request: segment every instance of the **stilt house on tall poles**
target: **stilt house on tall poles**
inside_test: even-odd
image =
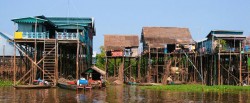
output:
[[[198,65],[204,68],[203,74],[206,81],[204,82],[208,85],[235,85],[242,84],[243,82],[243,78],[249,78],[248,75],[249,75],[246,62],[241,62],[247,60],[247,55],[244,55],[244,51],[243,49],[245,46],[246,37],[243,35],[243,31],[220,30],[213,30],[207,35],[207,39],[197,43],[197,51],[199,51],[201,62],[198,62]]]
[[[14,84],[21,83],[30,84],[36,79],[40,78],[49,82],[55,85],[57,82],[59,76],[66,76],[71,75],[77,79],[79,78],[79,74],[91,66],[92,52],[93,43],[92,42],[95,35],[95,31],[94,22],[93,18],[67,17],[54,17],[36,16],[34,17],[28,17],[15,19],[11,20],[16,24],[18,24],[18,27],[14,34],[14,47],[19,51],[22,58],[25,64],[27,72],[23,74],[17,72],[15,57],[16,57],[16,53],[14,53]]]
[[[105,57],[106,63],[105,62],[106,68],[106,72],[108,77],[115,77],[120,80],[125,82],[130,80],[133,76],[133,78],[138,77],[138,72],[136,73],[132,72],[134,71],[138,71],[138,66],[136,66],[138,63],[138,53],[139,41],[139,37],[136,35],[104,35],[104,47],[106,54],[106,59]]]
[[[181,54],[185,51],[185,53],[191,53],[191,51],[195,49],[194,46],[194,42],[191,36],[188,28],[168,27],[143,27],[142,29],[141,38],[141,42],[143,46],[143,50],[141,58],[142,63],[141,64],[142,69],[143,67],[144,72],[140,73],[144,76],[147,77],[146,79],[141,81],[147,82],[164,83],[166,83],[166,78],[170,75],[172,75],[176,81],[179,80],[184,81],[187,77],[188,66],[187,62],[189,62],[181,57],[186,55]]]

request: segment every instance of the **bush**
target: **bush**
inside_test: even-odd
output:
[[[9,86],[13,85],[13,82],[8,80],[0,80],[0,86]]]

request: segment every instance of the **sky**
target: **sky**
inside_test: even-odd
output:
[[[250,0],[122,0],[54,0],[1,0],[0,7],[0,31],[8,34],[13,36],[14,28],[14,24],[10,19],[25,17],[35,16],[39,15],[43,15],[49,17],[55,16],[56,17],[95,17],[96,35],[93,42],[94,47],[93,50],[99,52],[99,47],[103,45],[104,38],[104,34],[134,34],[140,37],[141,33],[142,27],[146,26],[169,27],[184,27],[189,29],[194,40],[198,41],[205,38],[208,33],[212,30],[239,30],[244,31],[245,36],[250,36]],[[0,48],[1,50],[1,43]]]

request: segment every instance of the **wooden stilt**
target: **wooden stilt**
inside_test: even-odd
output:
[[[14,46],[14,65],[13,63],[14,68],[13,66],[14,75],[13,80],[14,78],[14,85],[16,85],[16,46]],[[14,42],[15,44],[15,39]]]
[[[105,67],[106,75],[106,79],[107,79],[109,74],[108,71],[108,59],[106,53],[105,56]]]
[[[113,67],[114,71],[114,77],[116,77],[116,68],[117,70],[116,63],[116,56],[114,59],[114,69]]]
[[[239,63],[240,61],[239,66],[239,74],[240,86],[242,86],[242,60],[241,47],[241,41],[239,45],[240,49],[240,56],[239,54],[240,58]]]
[[[158,65],[159,61],[159,55],[158,51],[159,52],[157,47],[156,52],[157,50],[156,60],[156,64],[157,62],[156,67],[156,82],[159,83],[158,71],[159,67]]]
[[[149,53],[148,54],[148,70],[147,77],[148,75],[147,82],[150,83],[151,81],[151,56],[150,45],[148,48]]]
[[[218,85],[220,85],[221,76],[220,67],[220,61],[221,63],[220,56],[220,47],[219,47],[218,60]]]
[[[78,66],[79,62],[79,39],[77,42],[77,46],[76,59],[76,80],[80,79],[78,78],[79,76],[79,64]]]

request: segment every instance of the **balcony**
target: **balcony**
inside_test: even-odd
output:
[[[14,37],[14,39],[50,39],[49,36],[50,36],[48,32],[35,32],[37,33],[33,32],[15,32]],[[81,40],[79,41],[84,42],[84,36],[82,34],[74,33],[60,32],[56,32],[55,38],[59,40]]]
[[[49,37],[49,33],[45,32],[35,32],[37,33],[33,32],[15,32],[14,37],[14,39],[48,39]]]
[[[61,40],[80,40],[82,43],[84,41],[84,37],[80,34],[78,33],[74,33],[60,32],[56,32],[56,39]]]
[[[61,32],[57,32],[56,34],[56,38],[60,40],[77,40],[78,38],[78,37],[77,33],[73,33]]]

